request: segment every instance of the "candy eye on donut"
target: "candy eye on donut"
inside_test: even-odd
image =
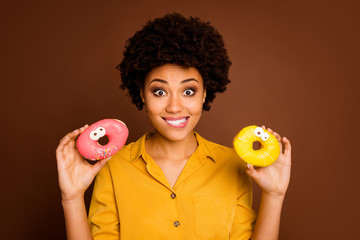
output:
[[[263,128],[259,127],[256,127],[254,131],[254,133],[257,137],[261,137],[264,132]]]
[[[90,139],[96,141],[100,138],[99,133],[95,130],[96,131],[91,131],[90,134]]]
[[[104,136],[105,136],[106,132],[104,128],[103,127],[99,127],[95,130],[97,133],[98,138],[100,138]]]
[[[267,132],[263,132],[265,133],[261,134],[261,137],[262,141],[267,141],[269,138],[269,134]]]

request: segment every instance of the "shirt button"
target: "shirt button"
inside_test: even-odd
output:
[[[177,227],[181,224],[180,223],[179,221],[175,221],[174,224],[175,227]]]
[[[176,195],[177,194],[173,193],[170,195],[173,200],[176,196]]]

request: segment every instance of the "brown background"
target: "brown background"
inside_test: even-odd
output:
[[[127,38],[133,35],[146,21],[176,10],[186,16],[198,16],[211,22],[223,35],[233,64],[230,75],[232,81],[227,92],[217,96],[210,112],[205,113],[197,128],[198,132],[208,139],[229,146],[233,137],[241,128],[250,124],[265,124],[291,140],[293,147],[293,166],[291,182],[283,209],[280,235],[280,239],[357,239],[359,234],[359,189],[357,185],[359,172],[359,99],[359,8],[354,1],[321,2],[317,1],[154,1],[38,1],[10,1],[0,6],[1,42],[1,149],[2,155],[1,186],[1,239],[65,239],[64,222],[57,181],[55,150],[59,140],[69,131],[104,118],[118,118],[127,123],[130,131],[128,142],[135,140],[151,128],[144,112],[138,112],[124,92],[118,89],[120,78],[115,66],[121,61],[123,47]],[[258,208],[260,193],[256,186],[254,207]],[[85,198],[88,204],[90,190]]]

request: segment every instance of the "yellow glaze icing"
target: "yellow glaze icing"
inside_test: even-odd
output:
[[[255,166],[263,167],[268,166],[274,163],[277,159],[280,153],[280,146],[276,137],[266,130],[264,128],[263,131],[269,134],[268,139],[264,141],[262,138],[255,135],[255,129],[259,126],[252,125],[242,129],[235,137],[233,140],[233,145],[236,152],[239,156],[241,158],[246,162],[251,164]],[[261,148],[258,150],[253,150],[253,143],[257,141],[261,143]]]

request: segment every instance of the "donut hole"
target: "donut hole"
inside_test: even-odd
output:
[[[262,146],[260,142],[259,141],[255,141],[254,143],[253,141],[253,149],[256,150],[260,150]]]
[[[99,137],[98,143],[102,146],[103,146],[109,143],[109,139],[106,135],[104,136],[100,138]]]

